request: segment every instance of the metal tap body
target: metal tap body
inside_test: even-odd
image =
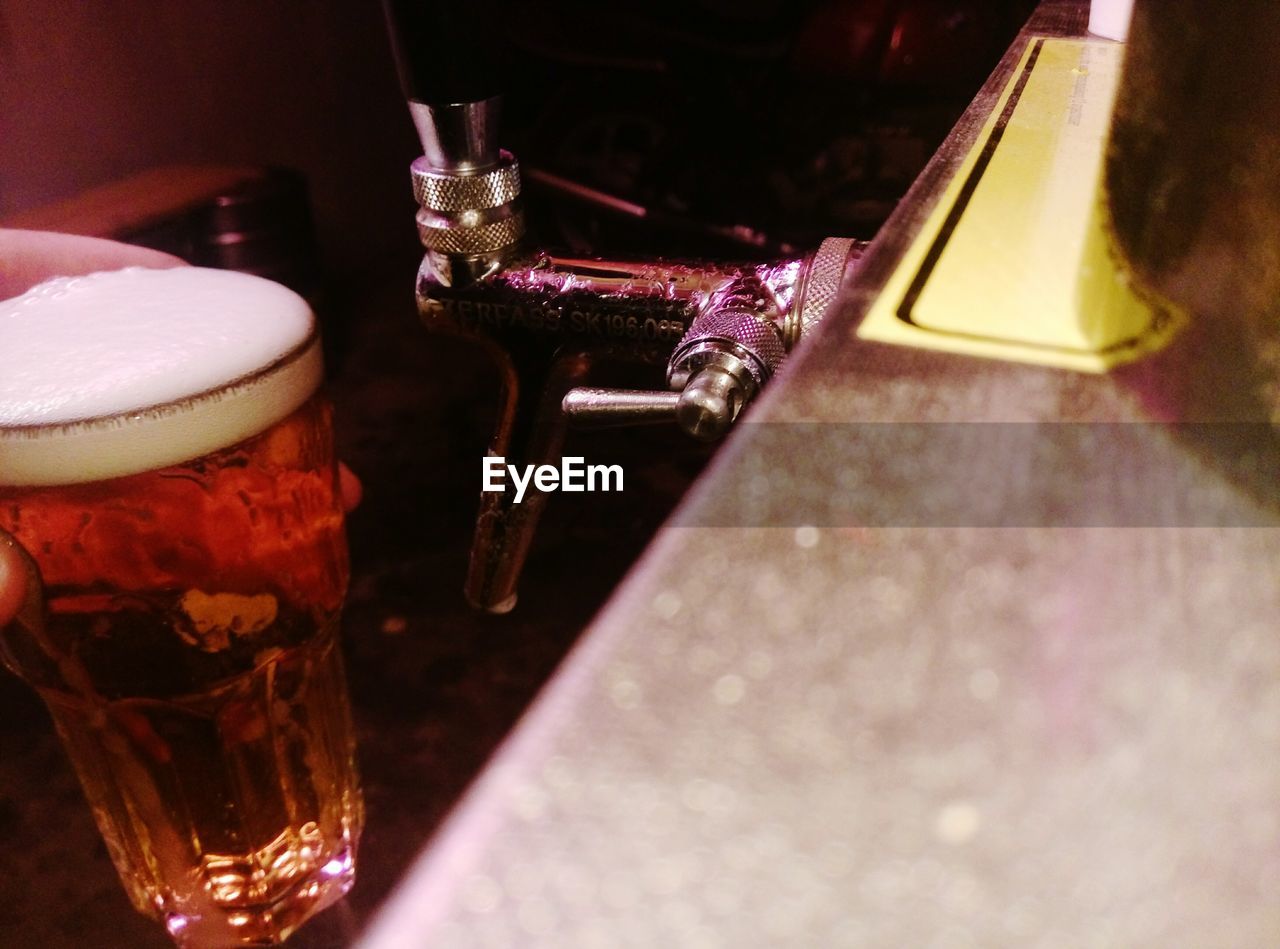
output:
[[[419,311],[427,326],[484,336],[500,335],[559,345],[603,346],[641,362],[667,362],[700,318],[712,312],[743,312],[772,328],[780,351],[803,261],[798,259],[765,264],[732,265],[678,261],[630,261],[563,257],[544,251],[514,254],[503,267],[467,266],[468,279],[457,281],[458,263],[451,260],[444,274],[435,255],[429,252],[418,275],[417,296]]]

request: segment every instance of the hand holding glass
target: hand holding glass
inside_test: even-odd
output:
[[[314,319],[301,299],[274,284],[241,274],[184,269],[133,271],[66,283],[0,313],[0,524],[35,561],[44,584],[44,603],[28,603],[0,635],[0,657],[44,698],[72,758],[111,854],[136,908],[161,920],[179,944],[193,946],[275,944],[350,888],[362,815],[345,683],[336,638],[348,571],[340,492]],[[100,241],[0,234],[7,274],[47,277],[19,251],[43,243],[44,270],[56,252],[80,261],[77,271],[126,266],[145,253]]]

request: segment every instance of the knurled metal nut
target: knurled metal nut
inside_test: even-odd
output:
[[[739,345],[756,357],[771,372],[776,370],[785,355],[785,350],[777,327],[757,314],[746,310],[725,310],[700,316],[685,334],[677,350],[692,342],[719,340]]]
[[[446,213],[454,213],[465,210],[494,208],[515,200],[522,190],[517,161],[509,153],[503,152],[499,165],[475,175],[464,175],[436,170],[427,164],[425,157],[419,157],[410,165],[415,199],[423,208]]]
[[[838,299],[844,272],[848,259],[854,253],[856,241],[845,238],[827,238],[821,244],[811,260],[796,303],[799,312],[793,311],[793,318],[788,320],[784,334],[787,350],[792,349],[802,339],[812,334]]]
[[[517,210],[515,214],[475,226],[459,226],[446,220],[419,215],[418,229],[421,242],[427,249],[443,253],[466,255],[486,254],[509,246],[519,241],[524,233],[523,213]]]

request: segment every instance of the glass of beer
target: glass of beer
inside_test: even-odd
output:
[[[263,279],[229,271],[139,268],[54,280],[0,304],[0,527],[31,556],[43,582],[43,598],[0,632],[0,659],[39,691],[69,752],[115,865],[137,910],[159,919],[180,946],[274,945],[350,888],[363,815],[345,681],[337,638],[348,567],[329,406],[321,393],[322,361],[314,316],[297,294]]]

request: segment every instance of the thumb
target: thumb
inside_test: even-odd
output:
[[[23,604],[30,584],[29,569],[26,562],[15,541],[6,532],[0,531],[0,628],[12,620]]]

